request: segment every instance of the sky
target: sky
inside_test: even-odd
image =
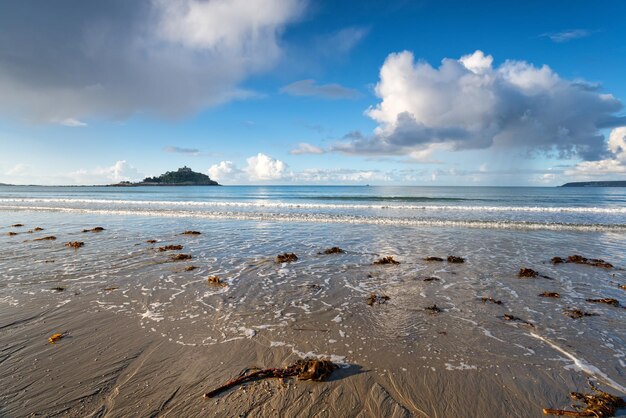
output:
[[[119,0],[97,1],[74,0],[1,2],[0,7],[0,184],[107,184],[122,181],[136,181],[186,165],[224,184],[317,184],[529,186],[552,186],[571,181],[626,179],[626,29],[626,1],[503,1],[317,0]]]

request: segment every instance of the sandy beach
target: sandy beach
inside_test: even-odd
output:
[[[570,408],[569,391],[589,392],[588,379],[607,392],[624,395],[624,307],[585,301],[589,298],[611,297],[623,301],[625,275],[619,264],[610,269],[571,263],[551,264],[551,256],[566,256],[579,249],[578,232],[549,233],[538,231],[500,232],[489,230],[378,228],[367,225],[339,229],[334,225],[289,224],[131,217],[126,218],[20,212],[2,214],[3,270],[0,299],[0,416],[296,416],[539,417],[543,408]],[[326,382],[275,379],[246,383],[207,400],[203,395],[250,368],[285,367],[305,357],[328,358],[340,366]],[[612,262],[622,261],[610,252],[606,234],[585,232],[587,250]],[[275,256],[286,251],[297,253],[298,261],[276,264]],[[563,314],[574,307],[596,315],[575,319]],[[519,269],[533,268],[539,277],[519,278]],[[375,265],[376,260],[391,255],[399,264]],[[345,253],[322,254],[332,244],[341,247]],[[464,257],[465,263],[446,262],[448,255]],[[191,259],[173,262],[173,254],[189,254]],[[85,244],[73,250],[63,244],[76,240]],[[56,333],[67,333],[52,345],[47,338]],[[559,292],[559,298],[540,297],[541,292]],[[444,261],[425,261],[427,256],[442,257]],[[209,283],[210,276],[218,276],[221,283]],[[182,235],[189,230],[201,232],[195,235]],[[26,232],[38,225],[43,231]],[[57,240],[36,240],[53,235]],[[9,227],[19,221],[24,227]],[[369,234],[377,240],[362,240]]]

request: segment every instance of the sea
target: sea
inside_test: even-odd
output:
[[[553,383],[564,375],[581,376],[619,393],[626,391],[626,290],[619,287],[626,284],[626,188],[494,187],[277,186],[167,187],[69,187],[0,186],[0,311],[34,303],[52,307],[73,303],[74,298],[87,298],[90,309],[107,311],[137,321],[145,330],[173,343],[195,347],[223,344],[236,340],[254,340],[268,349],[290,350],[298,356],[326,356],[340,363],[357,364],[375,371],[417,369],[434,373],[500,373],[507,367],[531,381],[535,369],[559,378],[544,379],[547,390],[562,391]],[[575,255],[607,261],[613,269],[568,263],[552,264],[551,259]],[[274,257],[285,252],[297,254],[297,262],[277,263]],[[574,320],[566,313],[575,308],[593,315]],[[525,279],[518,276],[520,268],[534,269],[539,276]],[[381,257],[391,257],[400,264],[374,265]],[[189,254],[190,260],[172,261],[174,253]],[[617,305],[587,301],[604,298],[616,299]],[[75,240],[85,245],[75,250],[63,244]],[[158,250],[164,245],[182,245],[179,251]],[[466,260],[459,264],[445,261],[451,254]],[[325,249],[337,246],[344,252],[324,255]],[[207,283],[208,276],[218,276],[221,284]],[[541,297],[542,292],[557,292],[558,298]],[[443,262],[427,262],[425,257],[441,257]],[[82,232],[95,227],[105,228],[100,232]],[[435,304],[441,312],[426,309]],[[56,240],[36,240],[51,235]],[[200,234],[181,235],[190,230]]]

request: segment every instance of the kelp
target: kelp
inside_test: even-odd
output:
[[[241,384],[262,379],[295,377],[299,380],[305,380],[322,381],[328,379],[334,370],[338,369],[338,365],[327,359],[322,359],[306,358],[297,361],[293,364],[285,368],[270,368],[249,372],[249,369],[244,371],[240,376],[203,395],[206,398],[212,398],[231,388]]]

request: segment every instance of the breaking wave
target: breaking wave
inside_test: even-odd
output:
[[[75,213],[120,216],[135,216],[234,220],[255,221],[333,223],[399,226],[430,227],[458,227],[492,229],[550,230],[569,231],[603,231],[626,232],[626,224],[591,224],[569,223],[479,220],[451,220],[408,218],[395,218],[375,216],[363,216],[339,214],[299,213],[289,213],[217,211],[209,212],[162,209],[129,208],[125,209],[107,209],[64,207],[40,206],[0,205],[0,210]],[[173,202],[187,204],[192,202]]]
[[[153,207],[200,208],[242,208],[277,209],[328,209],[335,210],[368,209],[383,210],[387,209],[423,212],[431,211],[480,212],[562,213],[619,215],[626,214],[626,207],[557,207],[535,206],[495,206],[473,205],[426,205],[404,204],[384,204],[302,203],[267,201],[184,201],[150,200],[92,199],[36,198],[21,199],[17,198],[5,198],[0,200],[0,207],[9,207],[18,206],[24,208],[30,208],[29,204],[73,204],[96,205],[100,207],[108,205],[114,205],[135,207],[142,206],[144,210],[149,210]],[[336,201],[342,198],[331,198]],[[464,199],[449,199],[459,201]]]

